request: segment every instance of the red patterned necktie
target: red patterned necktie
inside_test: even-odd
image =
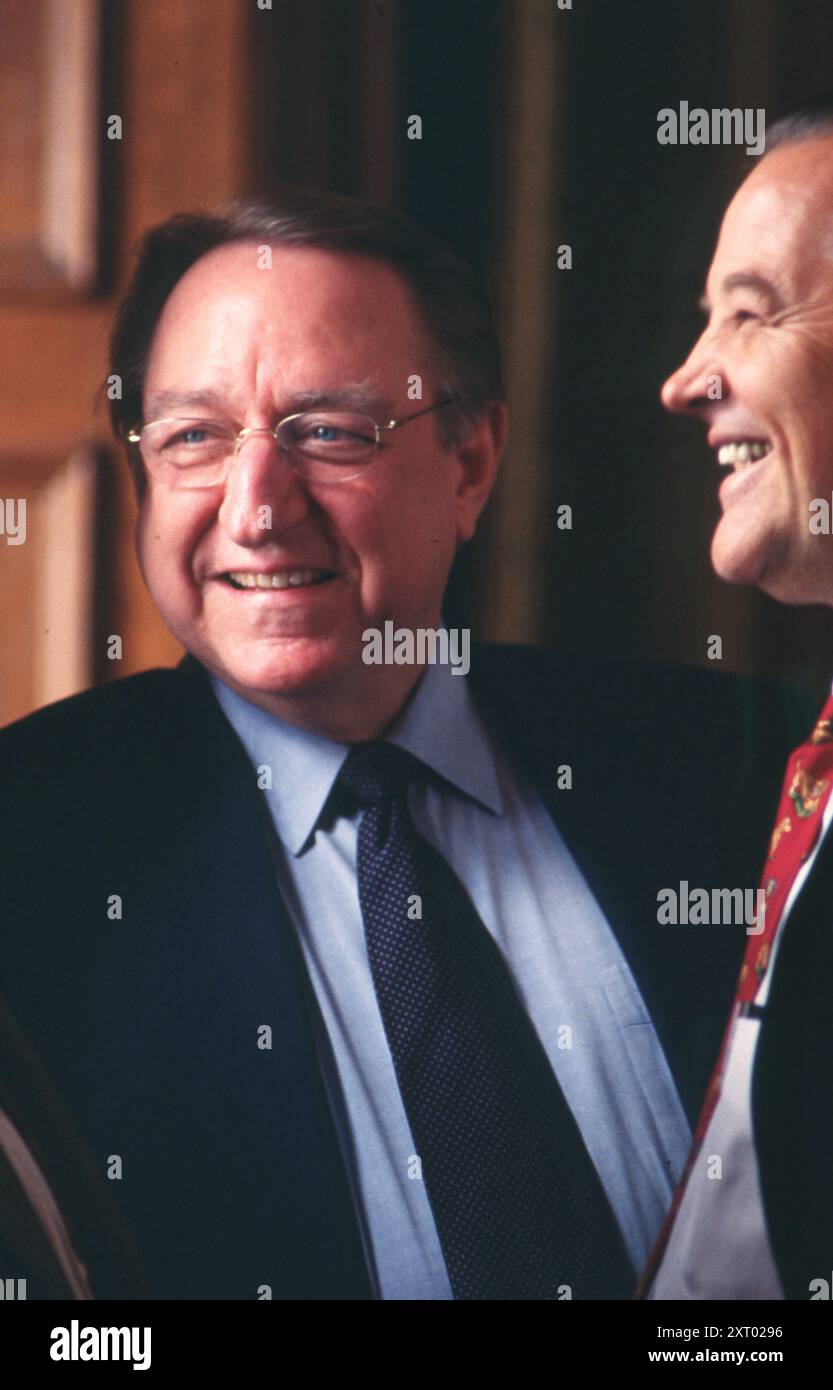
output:
[[[731,1013],[694,1135],[686,1166],[640,1282],[638,1296],[645,1296],[658,1269],[691,1172],[719,1099],[730,1039],[738,1016],[749,1014],[769,964],[773,944],[790,891],[801,868],[813,850],[821,833],[824,811],[833,786],[833,694],[826,701],[809,740],[796,749],[789,759],[760,885],[765,897],[763,930],[749,936]]]

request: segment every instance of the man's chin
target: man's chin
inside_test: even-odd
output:
[[[751,537],[734,535],[726,526],[725,521],[721,521],[714,534],[711,547],[711,563],[716,574],[726,582],[737,585],[762,586],[768,571],[768,548],[759,537],[756,543]]]
[[[289,697],[322,690],[339,679],[348,664],[344,651],[331,644],[297,641],[278,644],[260,644],[268,647],[263,651],[220,653],[205,662],[217,676],[245,696],[262,698],[269,695]]]
[[[775,534],[753,540],[747,536],[741,538],[722,535],[719,525],[710,548],[713,570],[722,579],[731,584],[756,588],[778,602],[786,604],[805,604],[821,601],[809,591],[807,566],[799,565],[796,554],[783,545],[779,545]]]

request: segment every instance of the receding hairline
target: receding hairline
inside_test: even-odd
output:
[[[771,148],[748,170],[736,190],[732,202],[741,194],[756,191],[760,179],[765,174],[778,179],[788,192],[791,184],[798,203],[807,200],[807,195],[821,192],[833,217],[833,119],[829,129],[786,137]],[[811,153],[816,150],[810,179],[806,165],[797,169],[795,164],[797,153],[802,150]],[[829,147],[823,155],[819,147]]]
[[[142,388],[145,395],[155,339],[164,324],[169,307],[189,278],[205,261],[219,254],[247,246],[258,249],[267,246],[281,254],[298,253],[378,266],[397,284],[410,315],[407,351],[413,354],[413,372],[423,375],[428,372],[437,379],[431,382],[433,389],[441,386],[442,347],[435,340],[416,289],[405,271],[381,254],[348,248],[287,244],[279,239],[273,241],[245,235],[209,248],[192,263],[171,289],[162,307],[148,344],[148,359]],[[291,393],[295,408],[302,410],[330,404],[335,408],[355,408],[372,407],[381,410],[386,400],[385,393],[364,381],[303,389]],[[184,392],[164,389],[150,392],[145,404],[156,416],[158,404],[172,409],[177,401],[184,403],[187,399],[208,404],[215,393],[209,389]],[[160,408],[157,418],[168,411]],[[265,268],[259,273],[268,274],[269,270]]]
[[[763,155],[749,156],[739,186],[743,186],[768,159],[782,150],[787,150],[799,145],[823,143],[833,138],[833,106],[820,112],[801,111],[777,120],[766,130]]]
[[[817,139],[823,139],[833,136],[833,102],[826,101],[816,109],[808,107],[788,115],[780,119],[767,129],[765,140],[765,152],[769,153],[786,146]]]
[[[284,259],[290,257],[311,258],[364,263],[368,267],[377,268],[398,284],[423,331],[427,331],[424,310],[416,287],[407,271],[381,252],[335,246],[299,244],[282,240],[278,235],[272,239],[246,233],[206,249],[192,262],[172,287],[167,295],[159,318],[180,289],[205,262],[216,259],[249,246],[257,251],[267,248]],[[270,267],[257,268],[257,274],[269,274]]]

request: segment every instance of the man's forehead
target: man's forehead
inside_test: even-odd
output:
[[[732,288],[732,275],[756,274],[775,283],[787,282],[797,286],[824,261],[823,272],[827,275],[827,262],[833,259],[833,140],[801,142],[778,148],[765,158],[736,193],[725,214],[709,278],[717,288]]]
[[[224,338],[222,353],[228,353],[228,337],[246,336],[285,344],[298,337],[337,349],[341,345],[379,342],[381,351],[388,353],[397,345],[412,354],[426,345],[422,317],[412,287],[394,267],[376,258],[306,247],[273,247],[238,241],[206,253],[185,274],[168,297],[154,334],[152,353],[171,347],[171,339],[186,338],[200,350],[211,350],[213,338]]]
[[[380,297],[408,308],[412,307],[412,292],[403,275],[393,266],[379,258],[320,247],[270,245],[251,241],[237,241],[213,249],[199,258],[174,288],[167,304],[176,306],[178,299],[203,304],[239,297],[267,303],[273,299],[289,303],[296,312],[327,298],[334,309],[342,305],[361,305],[365,316],[371,317]]]
[[[255,243],[241,242],[213,249],[192,266],[169,297],[152,339],[146,383],[146,410],[155,411],[168,402],[166,393],[181,387],[183,356],[187,357],[187,377],[202,376],[214,381],[229,374],[253,380],[267,369],[292,387],[293,399],[322,386],[328,390],[361,379],[380,379],[396,370],[397,377],[424,370],[429,354],[419,312],[409,286],[394,268],[374,258],[310,248],[265,248]],[[265,249],[272,249],[272,258],[258,261]],[[344,372],[334,370],[342,362]]]

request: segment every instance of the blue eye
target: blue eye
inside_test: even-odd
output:
[[[197,447],[224,437],[224,432],[221,427],[214,426],[209,422],[196,422],[189,425],[183,426],[175,430],[165,438],[163,447],[182,446]]]

